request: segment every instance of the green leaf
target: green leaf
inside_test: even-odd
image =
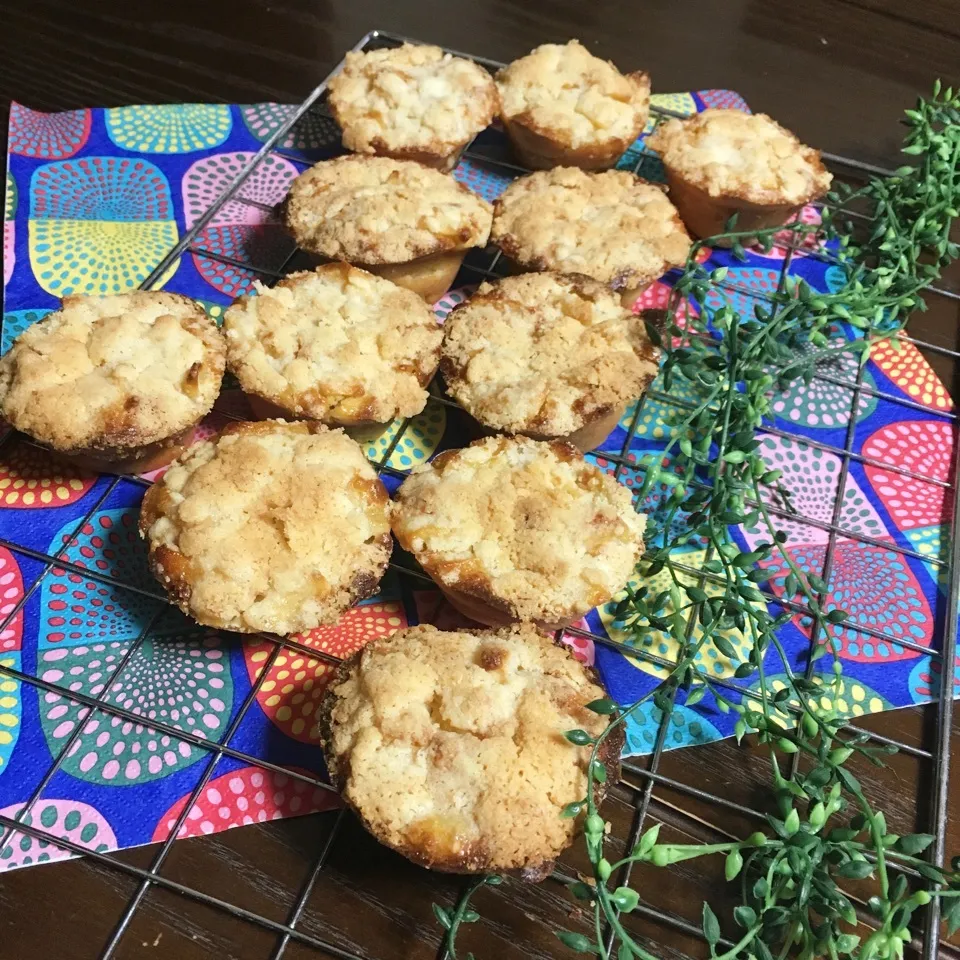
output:
[[[708,903],[704,902],[702,914],[702,924],[704,936],[710,946],[714,947],[719,941],[721,934],[720,926],[717,917],[711,908]]]
[[[756,912],[750,907],[746,905],[739,905],[734,910],[734,918],[738,925],[745,929],[750,929],[755,925],[757,918]]]
[[[727,881],[732,881],[740,872],[744,863],[742,855],[739,850],[732,850],[727,856],[725,862],[725,876]]]
[[[635,847],[633,852],[633,856],[646,856],[653,848],[656,845],[659,834],[662,825],[658,823],[646,831],[641,838],[639,842]]]
[[[576,729],[568,731],[564,734],[565,738],[570,742],[576,745],[581,746],[593,745],[595,742],[594,738],[584,730],[580,729]]]
[[[934,836],[929,834],[908,834],[900,837],[895,845],[895,849],[899,852],[911,856],[915,856],[922,852],[934,842]]]
[[[469,923],[473,923],[479,920],[480,916],[476,910],[468,909],[464,911],[461,917],[461,922]]]
[[[432,903],[432,907],[434,915],[443,928],[447,930],[450,930],[452,923],[450,911],[442,907],[435,903]]]
[[[956,899],[946,913],[944,918],[947,925],[947,933],[950,938],[960,929],[960,899]]]
[[[601,715],[610,715],[616,712],[617,708],[617,704],[610,698],[605,697],[591,701],[586,705],[586,709]]]
[[[857,861],[851,860],[836,867],[833,872],[836,876],[853,879],[864,879],[872,875],[875,869],[875,865],[867,861]]]
[[[591,762],[590,768],[592,777],[596,781],[602,783],[607,783],[607,772],[605,766],[598,759]]]
[[[561,817],[566,818],[575,818],[582,812],[585,807],[585,801],[577,801],[566,804],[561,811]]]
[[[617,960],[631,960],[634,956],[634,952],[628,943],[624,942],[618,947],[617,956]]]
[[[592,900],[595,895],[595,890],[591,885],[578,881],[569,885],[568,889],[575,898],[579,900],[586,901]]]
[[[555,931],[556,935],[561,942],[570,949],[582,953],[597,953],[597,947],[595,943],[584,935],[580,933],[569,931]]]
[[[639,902],[639,896],[635,890],[625,886],[621,886],[616,889],[610,897],[619,910],[626,912],[630,912],[636,908]]]

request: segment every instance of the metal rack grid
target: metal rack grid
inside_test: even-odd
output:
[[[221,757],[229,757],[330,790],[323,781],[233,749],[229,743],[281,651],[288,650],[335,664],[337,659],[293,640],[264,636],[273,646],[256,681],[219,741],[211,741],[105,701],[107,690],[148,636],[155,636],[152,620],[120,659],[99,696],[84,695],[13,668],[0,667],[0,672],[43,691],[67,697],[88,709],[143,725],[206,752],[210,756],[178,819],[146,870],[55,836],[23,820],[60,767],[81,730],[83,717],[17,817],[0,815],[0,849],[17,832],[89,857],[140,882],[100,956],[110,958],[151,887],[172,891],[275,933],[279,939],[273,957],[280,960],[293,941],[345,960],[369,960],[302,931],[297,926],[346,816],[341,809],[285,922],[279,922],[163,876],[160,872],[186,816],[208,783]],[[823,578],[828,588],[837,538],[878,545],[872,537],[840,526],[841,506],[849,464],[856,460],[941,487],[952,498],[950,557],[931,557],[884,541],[883,547],[939,567],[948,582],[944,636],[939,652],[897,637],[897,643],[932,655],[941,665],[942,680],[936,708],[935,744],[930,750],[866,731],[877,742],[896,745],[901,751],[931,765],[933,785],[928,828],[936,837],[930,856],[937,864],[944,861],[953,707],[950,665],[955,658],[960,597],[960,456],[948,481],[929,477],[852,452],[860,396],[871,395],[911,409],[928,410],[910,399],[878,390],[864,382],[862,365],[854,381],[820,370],[815,378],[851,390],[850,418],[842,448],[772,426],[764,432],[836,455],[841,459],[841,477],[830,523],[799,517],[770,504],[772,514],[809,524],[829,534]],[[148,290],[183,253],[193,253],[252,271],[270,283],[283,275],[297,251],[292,248],[279,268],[229,259],[195,245],[198,235],[228,201],[257,204],[240,195],[244,182],[272,153],[306,168],[311,162],[278,146],[310,111],[322,111],[328,76],[269,138],[223,194],[189,230],[141,286]],[[643,829],[657,785],[709,804],[749,817],[763,816],[760,812],[658,772],[666,742],[667,724],[664,716],[646,764],[625,761],[624,772],[641,783],[625,780],[634,808],[628,843],[632,845]],[[163,601],[166,597],[40,551],[0,538],[0,546],[43,563],[42,572],[0,626],[10,623],[48,575],[62,570]],[[637,408],[620,454],[605,451],[597,454],[614,464],[617,478],[626,470],[641,470],[628,456],[647,399],[684,407],[683,400],[651,390]],[[960,950],[940,940],[937,899],[928,910],[922,951],[925,960],[948,954],[960,955]],[[500,251],[469,256],[463,269],[478,279],[501,276]],[[583,630],[568,628],[566,634],[579,635],[663,667],[674,666],[671,661]],[[699,928],[684,919],[642,903],[636,912],[692,936],[701,936]],[[854,160],[824,153],[824,157],[837,172],[853,179],[887,171]],[[493,166],[510,178],[526,171],[506,158],[496,158],[470,144],[463,155]],[[764,590],[769,601],[811,618],[811,650],[823,628],[820,615]],[[374,30],[355,44],[354,51],[396,45],[410,39]],[[406,476],[387,464],[410,422],[405,421],[375,466],[381,475]],[[75,528],[71,542],[122,481],[114,476]],[[904,335],[901,340],[960,361],[959,352]],[[761,300],[765,294],[727,281],[726,288]],[[455,407],[436,382],[430,388],[435,402]],[[795,248],[788,248],[780,271],[780,289],[789,270]],[[930,295],[960,302],[960,294],[947,289],[930,289]],[[402,565],[391,564],[401,575],[429,581],[422,573]],[[632,169],[641,175],[653,156],[643,152]],[[734,680],[720,680],[728,688],[746,697],[753,695]],[[502,64],[450,50],[494,70]],[[654,107],[651,111],[656,124],[674,113]],[[704,571],[686,568],[702,585],[711,578]],[[882,632],[858,623],[858,631],[888,639]],[[552,880],[565,884],[575,879],[556,870]],[[941,415],[956,425],[959,417],[952,410]],[[629,866],[618,882],[628,882]]]

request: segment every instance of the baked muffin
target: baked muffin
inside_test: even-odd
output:
[[[441,365],[449,393],[485,428],[542,439],[564,439],[585,451],[598,446],[616,426],[629,403],[641,396],[657,373],[659,353],[647,336],[642,319],[624,308],[607,286],[583,276],[545,272],[509,277],[495,284],[483,283],[470,299],[454,308],[445,321]]]
[[[644,71],[623,75],[612,63],[595,57],[575,39],[564,45],[546,43],[499,71],[496,78],[501,100],[501,121],[524,166],[537,169],[572,165],[587,170],[607,169],[615,164],[644,128],[649,115],[650,79]]]
[[[661,155],[667,174],[671,197],[688,229],[701,239],[725,232],[729,217],[738,213],[735,231],[759,230],[783,224],[806,204],[826,194],[833,178],[822,164],[820,152],[802,144],[795,135],[764,114],[749,114],[733,109],[709,109],[687,119],[665,121],[646,142]],[[731,240],[714,245],[731,246]]]
[[[60,309],[27,328],[0,360],[0,413],[13,427],[85,468],[121,473],[141,473],[156,469],[173,460],[189,441],[195,426],[211,409],[219,393],[225,362],[225,341],[199,302],[167,292],[137,292],[104,297],[70,296],[62,300]]]
[[[273,287],[257,286],[256,295],[242,296],[225,312],[223,327],[227,339],[227,366],[247,393],[279,408],[283,415],[317,419],[332,425],[356,425],[385,422],[421,413],[427,401],[427,386],[438,365],[442,331],[431,310],[413,292],[345,263],[331,263],[312,271],[290,274]]]
[[[450,287],[468,248],[485,246],[490,234],[492,207],[453,178],[415,162],[376,157],[346,156],[318,163],[295,179],[285,203],[285,221],[296,242],[305,250],[328,260],[346,261],[412,290],[432,304]]]
[[[630,491],[584,459],[572,445],[558,441],[547,443],[521,437],[496,436],[479,440],[464,449],[446,451],[427,464],[416,467],[400,487],[391,514],[393,530],[401,546],[410,552],[459,611],[490,627],[530,620],[549,630],[568,625],[618,592],[630,578],[642,553],[645,516],[634,512]]]
[[[335,622],[349,606],[375,593],[391,553],[387,492],[357,444],[343,433],[315,422],[266,421],[258,423],[233,423],[212,439],[193,446],[144,496],[139,530],[148,542],[150,569],[180,609],[201,624],[242,633],[265,632],[287,635]]]
[[[608,722],[584,705],[605,695],[591,670],[528,624],[496,631],[470,630],[443,632],[431,626],[415,626],[375,640],[342,665],[326,693],[319,712],[321,740],[332,780],[375,838],[422,866],[452,873],[518,872],[535,881],[548,875],[555,859],[573,841],[577,821],[560,816],[565,805],[585,797],[590,748],[573,746],[562,734],[580,727],[596,737]],[[623,734],[619,726],[604,740],[599,756],[607,771],[606,782],[594,784],[598,799],[618,780]]]
[[[495,202],[491,239],[521,270],[581,273],[608,285],[620,295],[624,306],[631,307],[643,289],[669,269],[685,263],[691,243],[678,214],[662,188],[625,171],[584,172],[576,168],[562,167],[530,174],[514,181]]]
[[[347,53],[342,71],[328,82],[329,106],[342,131],[343,146],[353,152],[412,160],[446,171],[453,169],[463,148],[498,115],[499,105],[497,88],[488,72],[472,61],[447,54],[440,47],[405,43],[397,48]]]

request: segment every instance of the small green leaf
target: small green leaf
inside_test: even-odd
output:
[[[607,772],[605,766],[598,760],[592,761],[590,766],[591,774],[594,780],[601,783],[607,783]]]
[[[433,902],[432,907],[434,915],[443,928],[450,931],[452,922],[450,912],[446,909]]]
[[[914,856],[922,852],[934,842],[934,836],[929,834],[908,834],[900,837],[895,846],[897,851],[906,855]]]
[[[715,946],[719,941],[721,932],[718,920],[715,914],[708,903],[704,902],[702,914],[702,925],[705,938],[711,947]]]
[[[742,855],[739,850],[732,850],[727,856],[725,862],[725,876],[727,881],[732,881],[740,872],[744,863]]]
[[[591,735],[584,730],[580,729],[575,729],[566,732],[564,735],[567,740],[572,743],[579,746],[584,746],[593,745],[595,741]]]
[[[795,808],[791,809],[784,822],[784,827],[788,835],[791,836],[796,833],[799,828],[800,823],[798,811]]]
[[[592,701],[586,705],[586,709],[601,715],[610,715],[616,712],[617,708],[617,704],[611,699],[606,697]]]
[[[577,900],[588,901],[594,899],[595,891],[592,886],[583,882],[577,881],[569,885],[568,889]]]
[[[591,940],[582,934],[570,931],[555,931],[556,935],[561,942],[570,949],[582,953],[596,953],[597,949],[596,944]]]
[[[865,861],[855,861],[851,860],[836,867],[833,872],[836,876],[853,879],[864,879],[870,876],[874,873],[875,867],[872,863]]]
[[[756,924],[757,918],[756,912],[750,907],[746,905],[739,905],[734,910],[734,916],[735,920],[739,926],[745,929],[750,929]]]
[[[561,817],[568,818],[575,818],[582,812],[585,806],[585,801],[577,801],[566,804],[561,811]]]
[[[635,890],[625,886],[621,886],[616,889],[610,897],[619,910],[626,912],[630,912],[636,908],[639,902],[639,896]]]

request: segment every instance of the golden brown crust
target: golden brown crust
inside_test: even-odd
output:
[[[612,597],[630,577],[643,550],[644,516],[634,512],[630,491],[587,461],[575,447],[560,441],[547,443],[520,437],[497,436],[478,440],[465,449],[446,452],[414,470],[400,488],[391,512],[393,530],[400,543],[441,587],[464,593],[508,614],[514,621],[569,622]]]
[[[510,258],[526,270],[585,274],[618,290],[631,289],[651,282],[668,270],[685,262],[691,243],[677,212],[661,187],[647,182],[626,171],[585,172],[576,168],[562,167],[530,174],[515,180],[495,202],[491,239]]]
[[[547,438],[565,437],[625,406],[643,393],[657,373],[659,353],[647,337],[642,320],[622,307],[618,298],[605,285],[581,275],[542,273],[509,277],[493,285],[484,283],[469,300],[455,307],[445,322],[441,364],[448,391],[480,423],[495,430]]]
[[[383,423],[421,413],[427,401],[426,387],[437,368],[442,332],[432,312],[418,295],[348,264],[335,263],[287,276],[271,288],[256,284],[256,294],[240,297],[224,314],[224,331],[228,346],[228,367],[246,391],[280,407],[288,415],[309,417],[333,424]]]
[[[436,46],[405,44],[397,48],[347,53],[342,71],[328,83],[330,111],[342,129],[344,146],[353,152],[421,161],[433,166],[458,152],[499,113],[498,89],[488,73],[472,61],[452,56]]]
[[[0,361],[0,412],[9,423],[41,443],[67,455],[94,456],[104,461],[133,459],[145,449],[163,445],[196,424],[211,409],[218,394],[225,364],[225,344],[216,326],[197,302],[174,293],[141,291],[106,297],[67,296],[58,310],[25,330]]]
[[[501,113],[505,126],[519,146],[534,150],[555,162],[595,169],[601,165],[612,165],[642,131],[649,115],[650,80],[647,74],[639,71],[625,76],[611,63],[595,57],[575,39],[565,45],[544,44],[500,71],[496,77],[502,103]]]
[[[282,420],[231,424],[213,439],[193,446],[146,494],[141,507],[140,532],[148,540],[150,569],[180,608],[200,623],[226,630],[291,634],[337,620],[350,605],[373,594],[388,562],[392,544],[387,517],[388,497],[382,484],[357,444],[339,430],[330,430],[317,422],[286,423]]]
[[[734,198],[756,205],[788,206],[804,204],[825,194],[833,178],[822,164],[820,152],[802,144],[795,135],[764,114],[748,114],[738,110],[709,109],[686,119],[670,119],[657,128],[647,141],[649,146],[659,152],[669,173],[702,190],[712,198]]]
[[[284,219],[293,237],[303,249],[330,259],[346,261],[360,266],[402,263],[439,253],[485,245],[490,234],[492,207],[450,176],[414,162],[379,157],[345,156],[318,163],[295,179],[284,205]]]
[[[597,736],[608,721],[585,708],[587,703],[605,695],[594,673],[529,625],[492,631],[474,630],[444,632],[423,624],[377,640],[340,666],[318,711],[320,738],[333,782],[376,839],[423,866],[448,873],[518,872],[529,879],[541,879],[576,833],[576,821],[559,816],[564,806],[585,796],[589,749],[574,747],[562,734],[579,727]],[[607,770],[607,783],[598,785],[598,802],[618,779],[623,733],[618,726],[605,741],[598,757]]]

